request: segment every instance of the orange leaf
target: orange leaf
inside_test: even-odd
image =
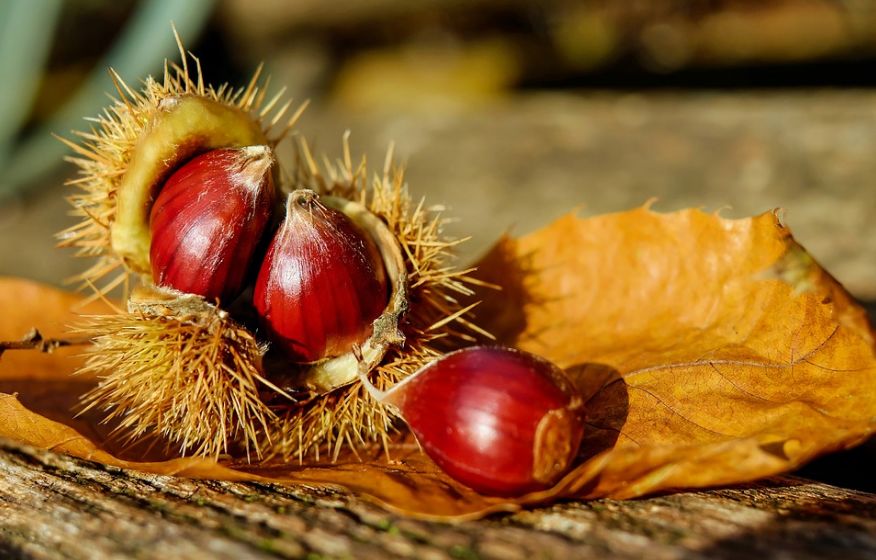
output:
[[[876,363],[872,334],[864,314],[841,287],[807,255],[773,213],[735,222],[694,210],[662,215],[643,208],[585,220],[570,215],[527,237],[501,240],[480,264],[482,279],[504,286],[502,293],[483,292],[480,321],[502,341],[546,356],[568,370],[588,400],[586,434],[580,464],[553,489],[515,499],[482,497],[450,480],[408,442],[392,448],[392,461],[375,454],[361,461],[345,456],[336,464],[314,463],[252,467],[197,458],[173,458],[140,448],[122,449],[93,417],[74,418],[71,411],[91,380],[68,377],[78,362],[69,348],[50,355],[7,351],[0,364],[0,436],[112,465],[183,476],[342,486],[395,510],[423,517],[469,518],[562,497],[630,497],[672,488],[691,488],[742,482],[795,468],[813,456],[860,442],[876,429]],[[0,304],[6,312],[0,322],[0,340],[15,340],[37,325],[47,335],[58,335],[73,317],[68,311],[75,297],[22,280],[0,280]]]
[[[586,451],[602,453],[587,460],[555,491],[585,497],[632,497],[664,489],[700,487],[746,481],[795,468],[816,455],[859,443],[876,428],[876,362],[871,331],[862,308],[795,242],[776,214],[768,213],[748,220],[728,220],[693,209],[665,215],[644,208],[585,220],[568,215],[547,228],[518,240],[504,239],[482,260],[482,279],[508,286],[504,294],[488,294],[479,312],[483,323],[505,343],[545,356],[574,374],[588,399]]]

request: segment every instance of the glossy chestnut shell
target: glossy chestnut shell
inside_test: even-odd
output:
[[[257,277],[254,292],[254,305],[264,327],[275,344],[279,345],[297,363],[311,363],[350,352],[354,345],[363,343],[372,332],[372,323],[386,307],[389,299],[388,283],[380,253],[373,240],[340,211],[324,206],[313,191],[301,190],[289,194],[285,219],[271,242]]]
[[[582,401],[562,370],[546,360],[522,351],[498,347],[473,347],[448,354],[423,368],[377,399],[396,406],[424,450],[448,475],[483,494],[511,496],[548,488],[567,472],[576,456],[583,433]]]
[[[273,156],[270,148],[263,146],[212,150],[193,158],[178,169],[168,178],[153,204],[150,217],[151,240],[150,253],[153,281],[158,285],[201,296],[210,301],[230,302],[242,291],[272,215],[276,197],[271,171]]]

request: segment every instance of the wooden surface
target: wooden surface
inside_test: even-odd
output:
[[[188,480],[109,468],[0,440],[0,557],[23,558],[310,558],[411,558],[426,559],[527,558],[721,558],[744,557],[773,558],[876,558],[876,496],[790,477],[781,478],[746,487],[682,493],[632,501],[603,500],[571,503],[456,525],[417,521],[399,517],[340,492],[303,487]]]

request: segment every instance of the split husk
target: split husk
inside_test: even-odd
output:
[[[283,174],[275,166],[276,184],[286,191],[306,187],[325,195],[325,202],[347,213],[364,232],[372,235],[380,248],[393,288],[387,308],[373,324],[373,335],[347,354],[302,367],[265,357],[266,341],[256,340],[243,324],[208,302],[190,305],[195,300],[178,293],[179,302],[168,302],[169,292],[147,288],[117,313],[86,317],[76,330],[93,338],[89,360],[80,374],[98,375],[102,381],[82,398],[88,410],[104,410],[108,420],[121,419],[115,430],[132,441],[158,433],[183,454],[299,458],[307,454],[337,456],[345,444],[354,450],[377,440],[387,446],[396,419],[366,395],[356,378],[358,367],[374,370],[378,386],[395,382],[440,353],[446,339],[474,340],[474,335],[487,335],[466,318],[474,303],[463,305],[461,299],[473,296],[471,270],[456,271],[449,263],[449,250],[458,242],[444,238],[441,215],[411,201],[401,171],[392,167],[390,154],[383,174],[368,185],[364,160],[354,169],[346,140],[344,162],[319,169],[304,143],[293,183],[278,180]],[[69,199],[80,222],[59,234],[61,247],[76,247],[78,256],[97,258],[95,263],[76,279],[99,299],[118,286],[125,285],[125,297],[138,285],[151,288],[149,216],[152,202],[167,176],[192,156],[214,148],[266,145],[271,149],[287,135],[304,109],[304,104],[276,131],[291,103],[281,103],[283,91],[269,99],[258,72],[244,89],[206,86],[199,65],[190,73],[185,52],[180,42],[181,65],[166,65],[163,82],[148,78],[138,93],[113,72],[119,96],[88,133],[78,133],[80,143],[65,141],[78,155],[70,160],[79,166],[81,177],[69,183],[79,190]]]
[[[182,65],[166,63],[162,82],[148,76],[140,92],[133,89],[114,71],[110,71],[119,96],[93,122],[90,130],[74,132],[76,141],[58,138],[76,153],[67,159],[79,168],[79,177],[67,183],[77,190],[69,199],[78,222],[58,234],[59,246],[73,248],[78,256],[93,259],[95,263],[74,279],[100,297],[120,285],[129,286],[133,276],[149,274],[149,212],[151,203],[162,181],[175,168],[193,155],[214,148],[266,145],[273,148],[289,134],[306,106],[302,105],[284,121],[292,101],[283,102],[285,88],[268,98],[269,79],[261,81],[261,69],[257,70],[246,87],[234,89],[227,84],[216,87],[205,84],[198,59],[192,56],[195,66],[191,73],[184,47],[177,36]]]
[[[396,281],[386,312],[374,322],[374,335],[358,352],[359,356],[342,364],[343,376],[334,375],[334,388],[306,406],[281,406],[281,420],[268,434],[272,443],[271,457],[275,459],[304,461],[306,454],[318,460],[327,453],[334,461],[346,447],[355,454],[376,442],[389,450],[397,421],[396,411],[375,402],[357,379],[357,368],[365,366],[377,387],[387,388],[416,371],[448,349],[474,341],[478,337],[493,338],[471,320],[471,312],[478,304],[474,289],[488,285],[472,277],[473,268],[460,270],[452,266],[452,250],[461,240],[448,239],[442,231],[446,220],[439,210],[426,208],[424,200],[414,203],[405,184],[403,169],[394,166],[391,148],[387,154],[382,173],[369,180],[365,158],[354,164],[347,136],[343,143],[343,158],[335,164],[317,165],[305,141],[300,144],[295,184],[316,191],[332,206],[365,215],[354,219],[360,222],[373,219],[378,225],[382,236],[393,238],[392,242],[382,241],[376,236],[390,274],[403,266],[401,281]],[[368,352],[375,346],[380,347],[376,361]]]

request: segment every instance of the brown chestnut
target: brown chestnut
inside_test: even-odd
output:
[[[173,288],[182,292],[199,295],[210,301],[229,302],[242,292],[247,275],[272,214],[276,198],[271,169],[274,160],[271,149],[265,145],[211,150],[192,159],[179,168],[170,176],[157,196],[151,211],[150,226],[152,236],[150,255],[153,279],[157,285]]]
[[[268,334],[296,362],[309,363],[349,353],[354,345],[362,344],[371,334],[373,321],[386,309],[389,299],[388,282],[380,251],[373,240],[342,212],[322,204],[315,192],[303,189],[292,193],[288,196],[285,219],[271,242],[256,280],[254,295],[254,305]]]
[[[483,494],[511,496],[549,488],[569,470],[578,451],[583,433],[582,399],[561,369],[546,360],[523,351],[499,347],[472,347],[448,354],[429,364],[386,392],[377,391],[360,371],[360,376],[371,394],[379,401],[394,406],[408,425],[424,451],[451,477]]]

